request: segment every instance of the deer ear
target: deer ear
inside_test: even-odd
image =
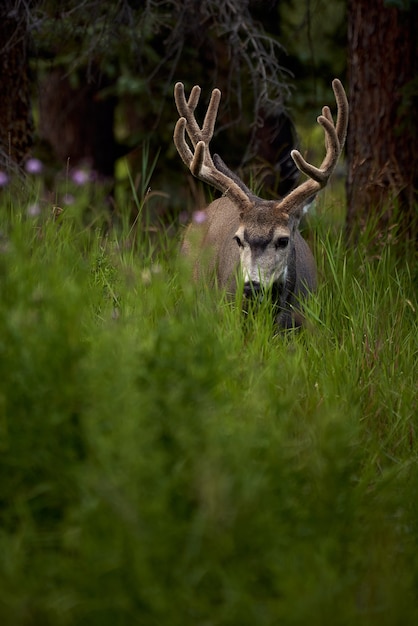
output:
[[[289,217],[293,220],[298,224],[304,215],[305,215],[313,209],[316,197],[316,194],[312,194],[303,204],[296,203],[288,209]]]
[[[310,212],[315,210],[315,208],[316,198],[317,194],[314,194],[306,200],[306,201],[302,208],[302,214],[304,215]]]

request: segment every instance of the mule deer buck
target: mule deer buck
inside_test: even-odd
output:
[[[198,125],[194,113],[199,100],[201,90],[199,86],[194,86],[187,101],[182,83],[176,83],[174,92],[176,105],[180,116],[174,131],[174,142],[181,158],[194,176],[214,187],[222,193],[222,197],[212,202],[201,214],[202,219],[189,225],[183,238],[182,251],[194,260],[196,275],[203,276],[208,270],[219,286],[234,295],[241,272],[244,286],[244,297],[250,297],[265,289],[271,289],[273,302],[278,308],[277,323],[280,328],[298,327],[303,323],[302,302],[305,296],[316,289],[316,265],[311,251],[297,228],[308,203],[326,185],[335,168],[345,142],[349,107],[344,89],[339,79],[334,79],[332,85],[337,105],[337,119],[335,125],[329,106],[324,106],[317,120],[324,130],[326,154],[319,168],[307,162],[297,150],[292,150],[291,155],[297,167],[308,178],[280,200],[265,200],[254,195],[238,176],[229,169],[218,155],[211,156],[209,146],[213,133],[221,96],[219,89],[213,90],[202,128]],[[187,144],[185,132],[188,136],[191,145]]]

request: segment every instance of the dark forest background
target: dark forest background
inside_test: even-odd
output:
[[[337,75],[346,85],[352,110],[347,148],[347,224],[350,232],[366,222],[370,211],[381,213],[382,230],[396,223],[409,238],[415,236],[418,161],[417,120],[418,69],[416,35],[418,24],[418,4],[413,0],[323,0],[296,2],[289,0],[228,0],[224,2],[185,0],[85,0],[5,0],[0,9],[0,41],[2,98],[0,104],[0,167],[6,171],[22,167],[31,155],[46,163],[52,180],[58,170],[86,164],[113,195],[115,185],[128,184],[125,170],[117,166],[126,157],[133,176],[140,170],[144,147],[156,164],[151,187],[161,193],[159,217],[177,215],[185,205],[201,202],[201,190],[184,170],[171,139],[177,115],[172,97],[174,83],[180,79],[189,90],[196,83],[202,87],[202,110],[215,86],[221,89],[223,97],[212,149],[247,180],[263,188],[265,196],[284,195],[299,179],[288,153],[293,146],[309,149],[308,131],[324,103],[333,104],[331,81]]]

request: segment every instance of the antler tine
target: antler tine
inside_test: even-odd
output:
[[[207,111],[204,120],[202,128],[202,138],[208,145],[213,136],[214,129],[218,112],[220,102],[221,98],[221,93],[219,89],[213,89],[211,97]]]
[[[209,143],[212,138],[222,92],[218,89],[213,90],[202,128],[200,128],[195,118],[194,111],[198,103],[201,91],[199,86],[194,86],[188,100],[186,101],[183,84],[179,82],[175,84],[174,92],[175,100],[178,111],[181,116],[177,122],[175,127],[173,139],[179,154],[194,176],[208,183],[241,205],[249,202],[249,198],[234,180],[225,174],[216,167],[210,154]],[[185,135],[186,131],[194,150],[194,154],[187,143]]]
[[[326,183],[339,156],[340,152],[340,145],[335,127],[332,121],[323,115],[317,117],[317,122],[324,128],[325,132],[326,155],[323,160],[322,164],[319,168],[307,162],[297,150],[292,150],[291,155],[295,163],[300,171],[305,174],[318,183]]]
[[[187,121],[183,116],[177,122],[174,131],[173,137],[175,145],[179,154],[186,166],[189,166],[193,159],[193,154],[190,149],[186,141],[185,136],[185,132]]]
[[[197,85],[195,85],[192,89],[188,100],[187,103],[188,108],[192,111],[194,111],[199,101],[201,92],[201,88]],[[184,87],[182,83],[181,83],[177,83],[182,87],[183,99],[185,102]]]
[[[292,150],[291,155],[298,169],[310,178],[288,194],[280,204],[281,209],[289,211],[301,211],[303,202],[326,185],[335,167],[344,146],[347,131],[349,107],[344,88],[338,79],[334,79],[332,85],[337,105],[337,120],[335,124],[330,110],[328,106],[323,106],[322,113],[317,119],[318,123],[322,126],[325,132],[325,140],[326,154],[319,168],[314,166],[306,161],[298,150]]]
[[[183,83],[179,82],[175,84],[174,92],[175,100],[178,112],[187,122],[187,131],[194,148],[195,147],[200,133],[200,129],[194,116],[194,111],[199,101],[201,91],[200,87],[196,85],[192,89],[188,100],[186,100]]]
[[[349,110],[348,100],[343,85],[339,79],[335,79],[332,81],[332,85],[337,105],[337,112],[338,110],[336,126],[337,133],[341,147],[341,151],[344,146],[347,133]]]
[[[187,120],[187,132],[194,148],[201,139],[208,144],[212,138],[221,97],[221,93],[219,89],[213,89],[209,105],[203,123],[201,130],[195,119],[194,113],[200,97],[201,89],[197,85],[193,87],[188,100],[186,101],[184,89],[184,85],[180,82],[175,85],[175,100],[179,114]]]

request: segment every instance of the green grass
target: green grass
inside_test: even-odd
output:
[[[134,239],[128,229],[103,235],[96,225],[84,225],[77,208],[68,209],[56,220],[49,217],[28,218],[16,206],[2,210],[0,254],[0,621],[8,626],[137,625],[157,626],[416,625],[418,617],[417,405],[417,268],[410,251],[393,244],[371,249],[368,235],[347,251],[341,235],[316,219],[314,247],[320,274],[320,288],[308,306],[308,327],[300,333],[276,334],[267,304],[243,317],[239,305],[191,282],[189,270],[177,261],[176,242],[164,237],[151,245],[137,222]]]

